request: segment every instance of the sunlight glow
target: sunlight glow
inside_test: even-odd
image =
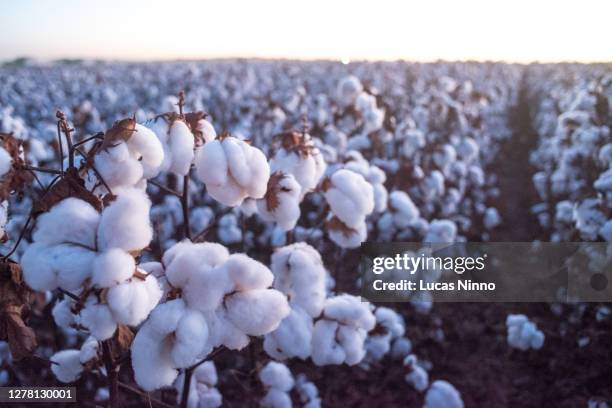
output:
[[[247,57],[352,60],[366,59],[447,60],[501,60],[519,62],[542,61],[612,61],[609,18],[612,13],[612,3],[608,0],[559,1],[543,0],[466,0],[462,1],[444,0],[412,1],[408,0],[348,1],[338,0],[313,0],[306,2],[273,0],[251,1],[143,1],[96,0],[86,1],[64,0],[48,1],[23,0],[2,3],[0,14],[0,60],[28,56],[44,59],[63,58],[103,58],[139,60]]]

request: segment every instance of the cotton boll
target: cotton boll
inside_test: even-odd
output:
[[[134,258],[122,250],[117,248],[112,248],[96,256],[92,264],[93,268],[92,283],[97,286],[103,288],[111,287],[119,284],[130,278],[136,269]]]
[[[142,191],[135,189],[127,189],[119,191],[117,199],[103,210],[97,234],[98,245],[100,250],[105,250],[109,248],[120,248],[127,252],[138,251],[148,246],[152,238],[153,233],[149,218],[149,214],[151,203],[146,194]]]
[[[338,101],[342,106],[346,106],[354,104],[357,98],[361,94],[363,87],[361,83],[357,77],[351,75],[351,76],[346,77],[339,82],[337,92]]]
[[[140,387],[149,392],[162,387],[171,385],[178,375],[178,371],[175,366],[170,355],[171,341],[170,337],[160,337],[150,326],[145,323],[137,333],[131,347],[131,359],[135,380]]]
[[[259,372],[259,377],[263,385],[268,388],[274,388],[284,392],[288,392],[293,388],[295,383],[291,372],[287,366],[281,363],[271,361]]]
[[[340,169],[333,174],[330,179],[330,185],[325,192],[325,197],[334,215],[346,225],[351,228],[355,228],[364,222],[366,216],[370,214],[374,208],[373,191],[372,186],[360,175],[347,169]]]
[[[342,347],[337,343],[335,337],[339,326],[338,322],[322,319],[316,322],[314,326],[312,341],[312,359],[314,364],[319,366],[328,365],[336,365],[341,364],[344,362],[346,355]]]
[[[183,299],[178,298],[160,304],[156,306],[145,323],[151,330],[161,336],[169,334],[176,330],[176,328],[182,316],[185,315],[187,308]]]
[[[94,249],[96,245],[95,243],[96,231],[100,218],[100,214],[88,203],[82,200],[72,197],[63,200],[54,206],[47,212],[40,215],[37,219],[36,226],[32,238],[34,242],[45,244],[73,243],[86,246]]]
[[[329,319],[337,321],[343,324],[369,331],[374,328],[376,321],[375,317],[370,310],[368,302],[363,302],[359,297],[347,294],[343,294],[334,297],[328,298],[325,303],[324,310],[324,316]]]
[[[211,141],[199,148],[196,157],[196,173],[199,179],[205,183],[209,194],[216,200],[227,206],[238,206],[246,197],[257,198],[262,198],[266,191],[270,170],[265,156],[260,150],[234,137],[228,137]]]
[[[194,150],[195,142],[194,137],[186,123],[181,120],[175,120],[170,126],[168,136],[169,151],[172,158],[169,171],[179,176],[185,176],[189,171],[194,158]]]
[[[198,121],[197,126],[197,130],[202,133],[203,138],[205,142],[206,143],[211,141],[217,138],[217,134],[213,126],[209,121],[205,119],[202,119]]]
[[[142,125],[136,123],[135,130],[131,135],[127,142],[128,147],[132,157],[140,162],[143,170],[143,177],[147,179],[156,177],[164,160],[164,150],[162,144],[153,131]]]
[[[66,383],[70,383],[76,381],[80,376],[83,370],[83,367],[80,361],[80,354],[79,350],[69,349],[55,353],[49,360],[55,363],[50,365],[51,370],[59,381]]]
[[[405,192],[397,190],[392,192],[389,197],[389,206],[392,213],[392,218],[394,226],[400,229],[407,228],[420,215],[419,210],[410,198]]]
[[[107,185],[113,190],[118,187],[123,186],[133,186],[143,178],[143,168],[139,161],[132,158],[127,144],[120,140],[116,145],[110,146],[99,151],[94,157],[94,163],[96,168]]]
[[[412,344],[409,339],[404,337],[400,337],[395,340],[392,345],[391,352],[392,357],[400,358],[399,357],[403,358],[410,354],[412,350]]]
[[[225,244],[234,244],[242,241],[243,237],[242,230],[238,225],[238,221],[236,215],[229,213],[223,216],[219,219],[218,226],[218,235],[220,240]]]
[[[205,273],[210,269],[221,265],[226,261],[229,256],[228,250],[222,245],[215,243],[201,243],[195,244],[188,240],[186,240],[176,244],[166,251],[163,256],[162,261],[165,266],[165,273],[170,283],[176,287],[182,287],[186,286],[191,276],[195,275],[197,271],[204,270],[200,273]]]
[[[289,316],[282,320],[278,328],[265,336],[264,343],[264,350],[272,357],[279,360],[296,357],[300,358],[304,360],[311,354],[311,347],[313,327],[313,323],[312,318],[304,311],[298,307],[291,309]]]
[[[457,232],[457,226],[453,221],[449,220],[433,220],[429,225],[428,229],[423,242],[432,243],[451,243],[455,241]]]
[[[54,306],[52,310],[52,315],[56,324],[60,327],[66,328],[69,327],[75,323],[75,317],[71,310],[72,302],[70,299],[65,299],[57,302]]]
[[[433,382],[425,396],[425,402],[423,408],[463,408],[464,406],[460,393],[449,383],[443,380],[438,380]]]
[[[359,363],[364,357],[366,353],[364,346],[367,334],[364,330],[344,325],[340,325],[337,336],[338,341],[343,348],[345,353],[345,359],[344,363],[348,365],[354,365]]]
[[[536,349],[540,349],[543,345],[545,337],[543,333],[537,329],[536,325],[530,321],[525,315],[517,315],[509,314],[506,319],[507,333],[507,341],[510,346],[524,351],[530,348]]]
[[[417,364],[416,356],[412,355],[408,355],[404,360],[404,364],[409,370],[408,374],[405,375],[405,380],[417,390],[417,391],[422,392],[426,390],[428,386],[429,382],[429,377],[427,371]]]
[[[268,190],[263,199],[256,201],[258,213],[264,220],[276,222],[283,231],[288,231],[294,228],[300,216],[301,187],[291,174],[275,173],[270,178],[268,185]]]
[[[80,352],[79,359],[82,365],[96,358],[98,353],[98,341],[93,336],[89,336],[85,341],[81,347]]]
[[[479,147],[476,141],[472,138],[466,137],[467,138],[462,138],[460,142],[456,148],[456,150],[459,156],[464,162],[469,163],[473,162],[478,157],[479,153]]]
[[[228,315],[228,319],[238,328],[248,335],[257,336],[266,334],[276,329],[280,323],[290,312],[290,308],[284,295],[276,290],[270,289],[258,289],[245,292],[239,292],[226,298],[225,303]]]
[[[185,313],[179,321],[175,332],[174,343],[171,352],[172,359],[175,365],[180,368],[187,367],[194,364],[198,358],[200,358],[206,349],[208,337],[208,326],[202,314],[194,310],[187,309]]]
[[[12,164],[12,159],[9,153],[2,147],[0,147],[0,178],[7,174],[11,168]]]
[[[112,337],[117,327],[116,323],[108,306],[107,305],[98,303],[93,295],[88,298],[84,308],[81,310],[76,322],[89,330],[90,334],[100,341],[108,339]]]
[[[235,290],[242,291],[247,291],[257,289],[264,289],[272,285],[274,277],[272,273],[267,267],[244,254],[231,254],[224,265],[226,272],[235,285]]]
[[[234,286],[228,275],[220,268],[212,268],[204,264],[199,268],[194,270],[192,274],[183,289],[183,297],[189,306],[200,311],[206,311],[213,310],[220,305],[225,295],[232,290]]]
[[[213,312],[206,312],[205,316],[209,329],[209,347],[216,347],[222,345],[231,350],[241,350],[249,344],[249,337],[232,323],[227,318],[227,313],[225,309],[220,308]]]
[[[492,207],[490,207],[485,211],[484,220],[484,225],[486,229],[490,229],[494,228],[500,224],[501,222],[501,218],[496,208]]]
[[[144,281],[139,278],[132,278],[132,280],[110,288],[107,295],[107,302],[115,320],[120,324],[135,326],[141,323],[149,314],[159,301],[162,295],[162,291],[153,275],[148,275]]]
[[[285,392],[281,390],[274,388],[270,388],[264,397],[261,401],[262,407],[271,408],[292,408],[291,397]]]
[[[321,312],[325,298],[325,282],[326,272],[320,254],[312,247],[305,243],[297,243],[279,249],[271,257],[271,270],[275,277],[274,288],[286,294],[292,305],[297,305],[313,317],[317,317]]]

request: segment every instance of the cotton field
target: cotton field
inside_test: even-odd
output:
[[[216,60],[202,62],[132,63],[91,62],[6,65],[0,69],[0,224],[2,263],[0,307],[0,386],[76,386],[81,406],[282,407],[361,406],[455,408],[478,406],[605,407],[612,403],[612,318],[609,306],[598,303],[438,303],[425,296],[403,303],[375,303],[360,297],[359,248],[363,242],[429,242],[571,241],[612,242],[612,66],[569,64],[442,63]]]

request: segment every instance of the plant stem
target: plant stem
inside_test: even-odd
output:
[[[188,401],[192,376],[195,369],[194,365],[193,367],[189,367],[185,369],[184,376],[184,381],[181,400],[180,407],[183,408],[187,408]]]
[[[184,234],[187,239],[191,240],[190,222],[189,213],[189,182],[190,178],[189,173],[183,177],[183,190],[181,198],[181,202],[183,215],[184,226],[183,224]]]
[[[111,339],[102,342],[103,350],[103,355],[104,363],[106,368],[108,381],[109,391],[109,408],[118,408],[118,372],[116,367],[113,361],[111,345]]]

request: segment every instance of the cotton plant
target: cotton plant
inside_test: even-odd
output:
[[[282,293],[270,288],[274,276],[267,267],[243,254],[230,254],[226,248],[216,243],[193,243],[186,239],[166,251],[162,260],[166,279],[175,294],[157,306],[139,330],[132,345],[132,363],[137,383],[144,389],[153,390],[172,383],[178,375],[178,369],[188,367],[203,359],[214,349],[221,346],[235,350],[240,350],[248,345],[250,336],[261,336],[275,330],[290,311],[286,298]]]
[[[294,229],[301,215],[300,209],[301,193],[302,189],[295,179],[293,175],[278,171],[273,173],[270,177],[265,195],[262,199],[256,201],[257,212],[262,219],[266,221],[274,222],[284,231],[289,231]]]
[[[388,193],[384,184],[387,178],[385,172],[378,167],[369,163],[359,152],[353,151],[347,153],[347,157],[342,167],[362,175],[367,182],[370,183],[373,189],[374,197],[374,212],[379,213],[383,213],[387,209]]]
[[[294,387],[295,381],[291,372],[287,366],[278,362],[270,361],[263,367],[259,373],[259,378],[267,392],[261,402],[262,407],[275,408],[292,408],[292,402],[289,393]]]
[[[374,194],[372,186],[359,174],[347,169],[339,169],[322,182],[322,189],[326,200],[331,210],[332,216],[327,223],[326,228],[331,240],[341,247],[354,248],[366,239],[367,234],[366,217],[374,211]]]
[[[285,294],[288,298],[291,310],[289,315],[281,322],[277,329],[266,335],[264,341],[264,349],[271,357],[281,360],[294,357],[305,359],[312,355],[313,341],[314,319],[319,317],[323,309],[326,297],[326,272],[320,255],[312,246],[301,242],[280,248],[272,254],[271,269],[274,276],[274,288]]]
[[[538,330],[537,326],[529,320],[527,316],[520,314],[509,314],[506,319],[507,333],[507,341],[509,346],[524,351],[530,349],[538,350],[542,348],[545,340],[545,336],[542,331]]]
[[[265,156],[262,151],[246,142],[228,134],[223,134],[206,143],[197,150],[195,159],[196,175],[206,186],[208,194],[216,200],[225,205],[234,207],[239,205],[247,198],[261,199],[265,195],[270,175],[270,167]]]
[[[139,269],[134,258],[150,243],[153,233],[148,216],[151,203],[145,193],[135,187],[117,191],[117,198],[100,212],[86,201],[73,197],[66,198],[38,217],[32,237],[32,242],[23,254],[22,263],[24,279],[28,286],[37,291],[50,291],[58,288],[79,296],[79,300],[66,299],[55,306],[54,313],[58,326],[79,325],[86,328],[99,340],[111,338],[119,324],[136,326],[142,322],[160,299],[161,291],[154,276],[148,275]],[[73,314],[72,319],[68,310]]]
[[[187,408],[217,408],[223,405],[223,397],[217,388],[218,378],[217,371],[214,362],[210,361],[205,361],[194,369],[189,386],[190,391],[187,400]],[[177,379],[175,385],[178,393],[177,397],[177,401],[182,401],[182,395],[185,378],[185,374],[181,374]]]

